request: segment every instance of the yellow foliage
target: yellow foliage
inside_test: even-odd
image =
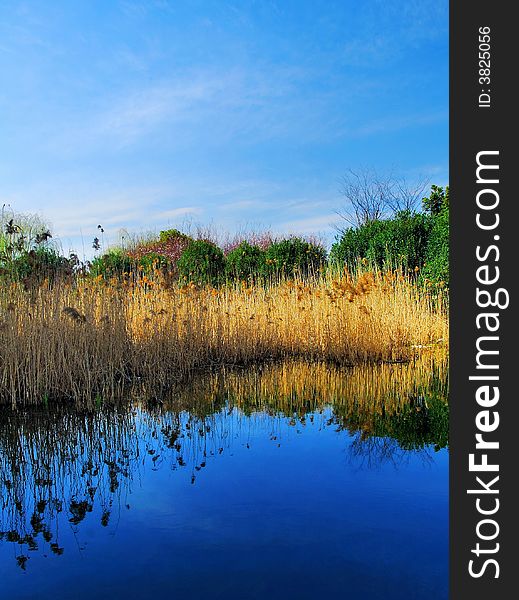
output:
[[[111,397],[122,394],[126,386],[138,381],[162,389],[205,368],[295,358],[316,361],[329,361],[341,365],[410,361],[424,348],[433,346],[448,349],[448,317],[445,297],[436,297],[434,304],[428,294],[399,273],[365,273],[355,277],[346,272],[340,277],[324,276],[314,281],[288,281],[267,287],[247,284],[218,288],[201,288],[192,283],[179,287],[168,285],[157,276],[106,282],[88,278],[72,284],[59,284],[26,291],[19,285],[7,285],[1,290],[0,303],[0,401],[32,403],[47,397],[78,399],[96,394]]]

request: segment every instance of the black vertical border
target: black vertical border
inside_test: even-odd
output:
[[[450,185],[451,216],[450,393],[450,599],[456,600],[464,598],[497,600],[519,596],[519,550],[515,545],[519,499],[514,492],[519,475],[519,400],[513,374],[519,374],[519,326],[516,309],[519,250],[519,220],[516,209],[519,204],[519,153],[516,148],[519,103],[513,91],[517,71],[519,24],[512,15],[513,1],[450,0]],[[501,447],[490,455],[499,462],[499,490],[500,508],[495,517],[501,530],[495,541],[501,545],[498,553],[487,557],[498,559],[500,569],[499,579],[494,578],[495,570],[490,567],[481,578],[470,577],[467,563],[476,556],[470,552],[478,541],[476,527],[479,520],[485,517],[477,513],[474,496],[466,493],[474,487],[475,475],[468,470],[469,453],[474,452],[477,408],[475,392],[479,384],[469,381],[469,376],[475,374],[476,314],[476,269],[478,265],[475,254],[476,245],[488,246],[496,232],[500,237],[500,280],[498,286],[509,290],[510,307],[500,312],[499,373],[500,400],[498,405],[500,424],[496,435]],[[476,169],[476,153],[486,150],[499,150],[499,184],[494,187],[500,195],[500,223],[498,231],[482,232],[476,225]],[[479,27],[491,28],[491,108],[478,108],[478,97],[483,86],[479,83]]]

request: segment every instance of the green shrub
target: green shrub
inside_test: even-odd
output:
[[[312,274],[317,274],[324,265],[326,258],[326,253],[324,249],[316,245],[299,238],[292,238],[273,243],[265,252],[265,261],[263,269],[264,274],[268,276],[283,277],[291,277],[298,275],[305,277]]]
[[[154,252],[149,252],[138,259],[137,266],[138,270],[145,274],[151,274],[155,270],[160,270],[166,272],[169,268],[169,262],[167,258],[161,254]]]
[[[138,244],[129,250],[128,254],[132,260],[135,268],[145,273],[149,273],[155,268],[160,270],[171,279],[177,278],[177,262],[184,249],[185,249],[193,239],[176,229],[160,231],[159,238],[148,240]]]
[[[93,276],[102,276],[108,279],[112,277],[120,277],[125,272],[129,273],[133,270],[135,263],[122,249],[111,249],[103,255],[99,257],[95,257],[90,264],[89,273]]]
[[[423,198],[422,202],[424,211],[430,215],[431,223],[431,229],[426,250],[425,266],[422,272],[422,279],[427,279],[442,286],[449,284],[449,185],[444,188],[432,184],[429,197]]]
[[[160,231],[159,238],[159,242],[163,243],[168,242],[175,240],[180,240],[189,241],[193,238],[183,233],[177,229],[170,229],[166,230]]]
[[[416,267],[422,267],[426,259],[427,246],[432,224],[431,216],[421,213],[413,213],[409,211],[403,211],[396,214],[394,218],[390,219],[371,221],[356,228],[350,228],[343,232],[340,238],[332,247],[330,255],[330,262],[337,267],[346,266],[352,270],[361,259],[367,259],[371,266],[397,268],[412,270]]]
[[[449,185],[444,188],[432,184],[430,195],[422,199],[422,203],[424,211],[432,215],[438,215],[442,212],[449,209]]]
[[[123,273],[142,274],[152,274],[154,270],[160,270],[166,273],[170,266],[167,257],[155,252],[149,252],[140,256],[130,256],[121,249],[111,249],[102,256],[94,258],[90,265],[89,273],[93,276],[103,276],[106,280],[115,277],[121,277]]]
[[[243,241],[227,255],[226,260],[225,270],[227,278],[233,280],[256,280],[260,276],[264,269],[265,261],[265,251],[261,250],[258,246],[250,245],[247,241]]]
[[[71,276],[73,272],[73,262],[70,260],[58,254],[58,252],[52,248],[46,247],[38,247],[27,252],[21,254],[13,260],[10,268],[12,278],[24,280],[31,280],[35,283],[44,279],[54,280],[58,277]]]
[[[225,258],[222,250],[212,243],[204,240],[196,240],[189,243],[180,256],[177,265],[179,280],[185,282],[192,282],[204,285],[205,284],[217,285],[224,279],[225,271]]]

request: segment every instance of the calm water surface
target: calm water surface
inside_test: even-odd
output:
[[[47,409],[14,412],[5,408],[0,411],[0,595],[1,599],[184,598],[260,599],[282,598],[447,599],[448,561],[448,473],[446,381],[442,368],[402,366],[346,371],[324,367],[293,364],[242,373],[207,377],[162,403],[131,402],[119,407],[99,406],[91,410]]]

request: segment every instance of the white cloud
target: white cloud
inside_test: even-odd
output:
[[[142,152],[139,145],[148,138],[166,145],[168,149],[180,150],[186,147],[220,147],[236,142],[247,145],[280,139],[291,139],[301,144],[307,141],[328,141],[338,136],[344,128],[344,117],[338,117],[334,106],[337,101],[338,90],[323,85],[325,75],[309,68],[269,65],[251,70],[235,67],[219,67],[187,70],[153,83],[141,82],[111,95],[103,94],[90,105],[85,113],[78,114],[73,110],[65,116],[60,128],[39,136],[37,143],[58,156],[92,155],[96,153],[116,152],[133,147]],[[347,106],[352,97],[372,93],[374,84],[368,80],[348,82],[348,94],[341,97],[341,104]],[[343,85],[335,80],[334,87]]]
[[[130,144],[166,122],[169,123],[194,121],[204,105],[208,105],[225,87],[225,81],[213,78],[193,78],[193,79],[169,82],[156,85],[134,92],[123,98],[114,101],[113,105],[108,110],[94,118],[94,124],[89,133],[94,137],[110,138],[122,145]]]

